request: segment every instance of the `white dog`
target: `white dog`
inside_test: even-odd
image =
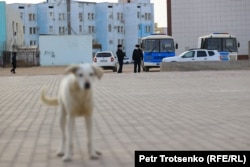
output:
[[[49,105],[55,105],[53,106],[59,105],[60,109],[60,126],[62,133],[62,138],[61,143],[59,147],[58,156],[64,156],[63,159],[65,161],[70,161],[72,156],[72,152],[73,142],[72,143],[73,132],[75,125],[75,117],[79,116],[83,116],[85,117],[87,133],[88,143],[88,151],[91,159],[97,159],[102,154],[95,149],[92,139],[92,115],[93,111],[92,88],[92,84],[94,77],[101,78],[103,74],[103,70],[99,67],[89,64],[83,64],[81,65],[75,65],[69,66],[66,70],[66,75],[61,82],[57,98],[50,98],[45,96],[44,90],[42,91],[41,96],[41,100],[45,103]]]

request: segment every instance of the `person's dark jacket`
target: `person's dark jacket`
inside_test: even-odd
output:
[[[125,56],[125,53],[120,49],[118,49],[116,53],[116,54],[118,58],[119,63],[121,60],[122,62]]]
[[[142,50],[138,48],[139,49],[134,49],[133,53],[132,58],[134,61],[139,61],[143,60],[143,55]]]

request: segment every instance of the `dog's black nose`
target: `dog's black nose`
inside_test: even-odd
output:
[[[85,89],[90,89],[90,83],[88,82],[86,82],[84,86]]]

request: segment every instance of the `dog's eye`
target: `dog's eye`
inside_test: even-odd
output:
[[[78,77],[81,77],[79,78],[83,77],[83,74],[78,74]]]
[[[88,74],[92,77],[95,75],[92,73]]]

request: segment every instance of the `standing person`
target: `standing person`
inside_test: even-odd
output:
[[[16,52],[13,52],[12,61],[12,67],[11,72],[15,74],[16,64]]]
[[[137,72],[137,68],[138,66],[138,73],[140,73],[141,65],[141,60],[143,60],[143,55],[142,51],[139,47],[139,45],[135,45],[136,48],[134,49],[133,53],[132,58],[134,62],[134,73],[135,73]]]
[[[123,64],[123,60],[125,56],[125,54],[122,50],[122,45],[118,44],[120,45],[117,46],[118,48],[116,52],[116,56],[117,54],[119,66],[118,73],[122,73]]]

